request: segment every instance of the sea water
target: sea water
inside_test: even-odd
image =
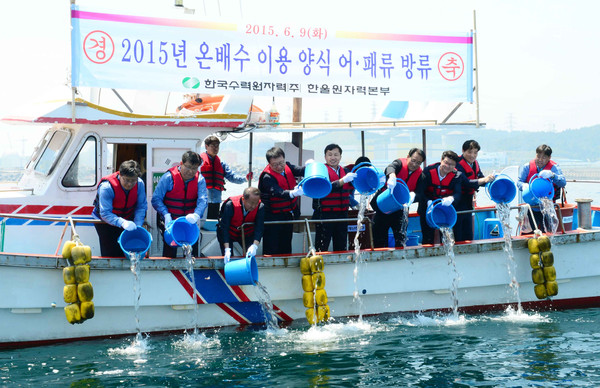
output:
[[[600,322],[600,308],[554,312],[516,314],[510,310],[504,313],[480,315],[462,315],[460,321],[444,314],[418,315],[387,315],[363,318],[361,322],[340,319],[312,328],[306,321],[296,322],[274,335],[253,327],[230,327],[203,332],[204,340],[191,343],[182,341],[183,335],[150,336],[144,349],[126,349],[132,338],[72,342],[68,344],[0,351],[0,385],[10,386],[133,387],[141,386],[164,387],[232,386],[255,387],[276,386],[289,387],[340,386],[385,387],[417,386],[422,387],[469,387],[474,386],[553,387],[600,386],[600,334],[597,329]]]

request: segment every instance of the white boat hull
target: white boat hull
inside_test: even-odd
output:
[[[128,260],[98,258],[92,259],[90,280],[94,288],[95,316],[81,324],[71,325],[66,320],[64,312],[62,268],[67,265],[65,260],[51,256],[1,254],[0,262],[0,347],[14,347],[69,340],[122,335],[136,332],[133,277]],[[438,310],[447,312],[452,306],[450,290],[454,273],[442,246],[399,249],[385,249],[362,252],[356,287],[354,281],[354,256],[352,252],[324,255],[327,293],[332,317],[338,317]],[[223,274],[223,259],[196,259],[195,272],[197,306],[193,301],[184,259],[145,259],[141,261],[139,324],[142,332],[182,331],[194,327],[194,318],[199,328],[264,322],[264,317],[254,286],[228,286]],[[559,288],[558,296],[539,301],[534,294],[525,237],[513,240],[514,255],[520,300],[526,309],[550,309],[600,306],[600,267],[597,263],[600,246],[600,229],[587,232],[579,231],[553,237],[553,250]],[[459,311],[478,312],[502,309],[518,300],[509,284],[508,261],[502,239],[455,245],[455,264],[459,275],[458,294]],[[305,319],[298,255],[289,257],[258,258],[259,280],[269,292],[280,321]],[[354,300],[355,287],[360,296],[361,304]]]

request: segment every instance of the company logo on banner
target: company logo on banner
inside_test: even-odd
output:
[[[72,9],[72,86],[175,91],[191,93],[240,94],[296,97],[319,96],[354,96],[400,100],[421,100],[472,101],[472,35],[419,35],[341,31],[322,26],[297,26],[246,22],[225,23],[103,13],[84,10],[74,5]]]

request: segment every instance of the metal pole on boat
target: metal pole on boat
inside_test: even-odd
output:
[[[302,132],[292,132],[292,143],[298,147],[298,158],[297,165],[301,166],[303,164],[302,161],[303,136]],[[302,122],[302,98],[294,97],[293,100],[293,113],[292,122]]]
[[[75,94],[76,90],[73,86],[71,87],[72,97],[71,106],[72,122],[75,123],[76,121],[76,117],[75,98]],[[69,10],[69,12],[70,24],[72,28],[72,16],[71,9],[74,4],[75,4],[75,0],[71,0],[71,6]],[[72,82],[73,77],[72,70],[73,66],[71,64],[71,77],[70,77],[72,85]]]
[[[426,156],[427,154],[427,149],[426,142],[427,144],[426,137],[426,130],[424,127],[422,130],[422,148]],[[426,159],[426,157],[423,161],[423,165],[426,166],[427,166]]]
[[[252,167],[253,151],[252,153],[253,145],[253,134],[254,133],[250,132],[249,137],[249,173],[252,174]],[[248,179],[248,187],[250,187],[252,183],[252,179]]]
[[[479,108],[479,96],[478,73],[478,68],[477,45],[477,39],[476,16],[476,10],[473,10],[473,24],[474,22],[473,38],[475,73],[475,92],[476,114],[476,127],[480,127]]]
[[[364,131],[361,131],[361,156],[365,156],[365,138]]]

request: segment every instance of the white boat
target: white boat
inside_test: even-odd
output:
[[[190,117],[145,117],[108,110],[80,100],[76,105],[76,121],[72,123],[70,103],[35,120],[52,124],[27,167],[18,189],[0,192],[3,250],[0,259],[0,347],[16,347],[88,338],[108,337],[135,333],[133,277],[129,260],[94,256],[90,264],[96,313],[94,317],[76,326],[65,320],[62,269],[70,264],[60,255],[61,243],[70,237],[69,217],[73,219],[80,239],[92,247],[92,253],[99,253],[98,240],[90,216],[99,178],[112,172],[117,160],[146,157],[146,178],[166,170],[165,160],[177,161],[184,150],[200,150],[200,139],[215,131],[233,131],[245,124],[244,114],[227,113],[227,104],[217,113]],[[454,247],[456,270],[460,277],[457,293],[458,311],[475,312],[504,309],[520,300],[525,310],[600,307],[600,267],[596,262],[596,253],[600,248],[600,229],[594,226],[590,229],[560,230],[552,238],[559,291],[555,297],[539,300],[534,293],[526,237],[511,236],[516,266],[515,279],[519,284],[517,300],[508,272],[504,238],[487,238],[479,227],[474,243],[459,243]],[[454,275],[443,245],[414,246],[403,249],[369,249],[368,244],[361,253],[357,283],[353,281],[356,262],[354,251],[323,253],[326,288],[332,318],[400,312],[447,311],[452,308],[451,292]],[[231,286],[227,283],[213,232],[203,231],[202,250],[207,257],[196,259],[194,269],[196,289],[192,289],[185,259],[160,258],[161,236],[152,228],[153,241],[149,257],[141,261],[141,296],[139,312],[140,328],[145,333],[180,331],[191,328],[196,307],[198,328],[259,323],[265,320],[255,285]],[[299,262],[306,253],[311,236],[295,232],[293,256],[257,256],[259,281],[269,292],[279,321],[306,320]],[[477,225],[493,215],[493,208],[477,213]],[[148,225],[155,226],[155,212],[147,211]],[[418,231],[417,218],[410,218],[409,231]],[[153,186],[149,183],[146,194],[150,200]],[[131,154],[131,148],[143,150],[143,154]],[[600,210],[593,207],[594,223]],[[355,293],[360,297],[360,304],[355,301]]]

